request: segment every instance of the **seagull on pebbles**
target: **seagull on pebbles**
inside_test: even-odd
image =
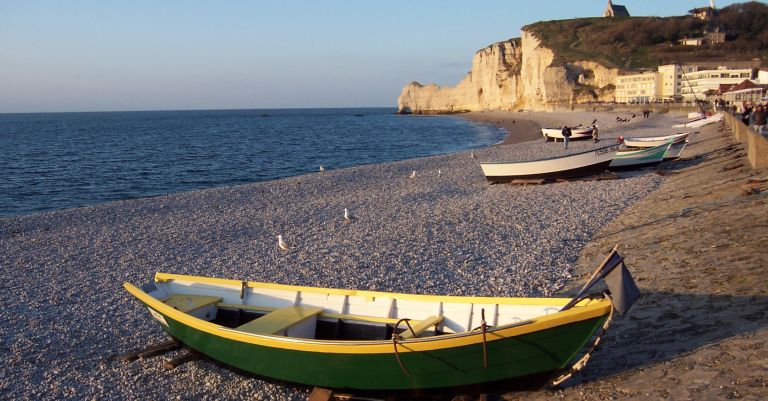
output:
[[[325,171],[325,167],[322,165],[320,165],[319,170],[320,172],[324,172]]]
[[[414,179],[416,176],[416,171],[414,171],[416,170],[412,171],[412,173],[409,178]]]
[[[351,221],[352,219],[351,213],[349,212],[348,208],[344,208],[344,219],[347,221]]]
[[[441,175],[441,169],[439,169],[438,172],[437,176],[438,175],[439,178]]]
[[[470,155],[470,156],[473,160],[475,157],[474,152],[471,152]]]
[[[278,240],[278,245],[280,249],[285,250],[289,250],[290,247],[289,246],[283,239],[282,235],[279,235],[277,236]]]

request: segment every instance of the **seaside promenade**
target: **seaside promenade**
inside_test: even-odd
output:
[[[12,399],[234,399],[304,400],[309,389],[272,384],[238,373],[207,360],[188,363],[169,373],[156,358],[127,364],[111,357],[167,339],[143,307],[122,290],[122,282],[145,283],[158,271],[305,285],[449,295],[535,296],[571,293],[617,242],[644,295],[624,319],[617,319],[584,371],[565,383],[565,389],[503,395],[502,399],[766,399],[768,291],[764,285],[768,261],[763,247],[768,235],[766,192],[744,195],[742,186],[751,178],[766,178],[766,171],[751,169],[741,146],[722,123],[701,128],[679,161],[664,166],[660,175],[651,169],[623,174],[620,180],[562,183],[537,186],[488,185],[478,165],[482,161],[525,160],[565,154],[563,143],[543,142],[535,126],[587,124],[597,118],[604,145],[620,135],[668,135],[679,118],[665,113],[627,123],[615,122],[616,113],[558,112],[554,113],[482,113],[485,121],[508,127],[511,136],[504,145],[466,152],[337,170],[260,183],[147,198],[11,218],[0,218],[0,273],[5,291],[0,292],[0,395]],[[600,145],[574,141],[567,152],[577,152]],[[287,253],[277,248],[276,235],[282,234],[292,247]],[[347,223],[342,209],[350,208],[356,219]]]

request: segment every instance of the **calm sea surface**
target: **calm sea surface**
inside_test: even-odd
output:
[[[360,109],[307,109],[72,113],[20,114],[0,114],[0,216],[19,215],[184,191],[262,181],[314,172],[322,165],[332,169],[367,164],[393,161],[483,147],[502,141],[506,133],[494,127],[447,116],[398,116],[390,108]]]

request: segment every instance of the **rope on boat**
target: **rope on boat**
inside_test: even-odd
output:
[[[402,370],[407,376],[411,376],[409,371],[402,361],[399,354],[398,346],[398,342],[404,338],[398,334],[397,330],[401,322],[405,322],[408,328],[415,337],[416,334],[410,324],[410,319],[406,318],[403,318],[398,321],[394,327],[392,337],[393,345],[397,361]]]
[[[577,361],[569,368],[567,372],[551,382],[551,385],[557,386],[583,369],[586,365],[593,351],[597,348],[601,341],[602,336],[605,334],[612,321],[614,310],[611,306],[608,317],[604,323],[599,333],[596,337],[595,340],[589,350]]]

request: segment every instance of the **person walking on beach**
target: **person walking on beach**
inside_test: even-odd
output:
[[[565,149],[568,149],[568,143],[572,132],[570,128],[566,125],[563,129],[562,131],[562,135],[564,139]]]
[[[593,124],[592,136],[594,143],[600,142],[599,141],[598,134],[598,128],[597,124]]]

